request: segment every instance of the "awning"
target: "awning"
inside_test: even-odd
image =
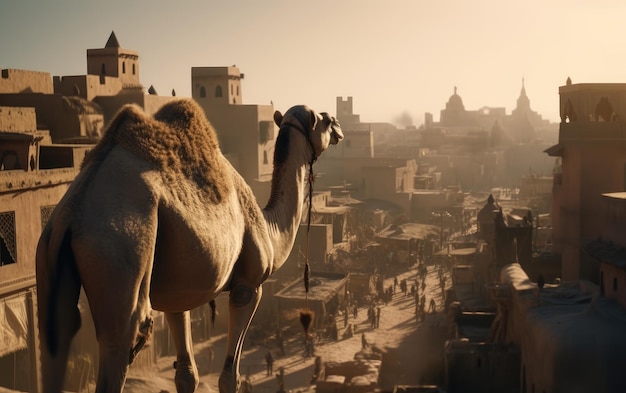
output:
[[[28,318],[26,306],[26,298],[23,296],[14,297],[7,299],[0,300],[0,357],[27,348],[28,326]]]
[[[544,149],[544,153],[546,153],[550,156],[555,157],[562,157],[563,153],[563,145],[561,144],[557,144],[552,146],[545,150]]]

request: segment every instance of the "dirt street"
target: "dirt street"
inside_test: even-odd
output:
[[[367,316],[367,308],[360,307],[356,320],[351,314],[347,322],[352,326],[353,336],[348,338],[343,337],[344,315],[337,316],[337,326],[341,328],[339,340],[323,340],[315,343],[315,356],[321,356],[323,362],[342,362],[352,360],[355,353],[361,350],[363,333],[369,344],[387,352],[380,381],[381,389],[390,390],[396,384],[407,384],[411,385],[442,382],[438,373],[442,364],[442,345],[445,334],[445,316],[439,312],[445,306],[438,267],[428,266],[425,290],[418,293],[425,294],[427,311],[433,298],[438,313],[428,314],[423,322],[416,323],[414,297],[403,294],[398,285],[392,300],[387,305],[381,304],[379,327],[372,327]],[[277,375],[280,368],[284,368],[284,386],[286,391],[297,392],[315,391],[315,386],[310,383],[313,375],[314,357],[304,358],[303,335],[286,340],[284,357],[276,346],[271,348],[274,357],[273,368],[268,376],[265,358],[267,348],[260,346],[246,347],[241,362],[242,378],[247,375],[253,387],[253,393],[275,393],[278,389]],[[194,345],[201,381],[198,393],[218,392],[217,381],[224,357],[225,335],[220,335]],[[125,392],[140,393],[175,393],[173,363],[175,356],[159,358],[158,373],[130,369]],[[421,286],[421,281],[415,268],[397,276],[398,281],[406,279],[409,289],[415,281]],[[452,279],[445,273],[444,286],[449,287]],[[385,280],[385,288],[393,285],[394,277]],[[209,347],[213,349],[213,360],[211,363]]]

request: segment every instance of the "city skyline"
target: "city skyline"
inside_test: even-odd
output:
[[[545,4],[535,1],[511,4],[490,0],[472,4],[460,1],[422,2],[394,0],[388,2],[318,1],[313,6],[282,0],[265,2],[231,1],[186,2],[176,6],[164,1],[149,1],[95,3],[64,0],[56,2],[8,0],[0,14],[0,67],[49,72],[53,76],[86,75],[86,49],[103,48],[111,32],[115,32],[123,48],[138,51],[140,58],[140,81],[147,88],[152,85],[160,95],[170,95],[173,88],[179,96],[191,96],[191,67],[236,65],[245,75],[242,85],[244,104],[274,104],[279,111],[303,103],[321,111],[335,112],[335,100],[337,96],[354,98],[354,110],[365,122],[396,122],[401,115],[408,114],[417,126],[423,123],[425,111],[437,118],[456,86],[467,110],[477,110],[484,106],[505,107],[508,114],[515,108],[523,78],[532,109],[553,122],[559,121],[558,88],[570,77],[573,83],[619,83],[624,81],[623,56],[618,49],[625,39],[619,30],[626,5],[613,0],[568,2],[558,0]]]

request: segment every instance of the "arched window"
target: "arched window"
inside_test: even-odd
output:
[[[217,85],[215,89],[215,97],[218,98],[223,96],[222,87],[219,85]]]
[[[577,116],[574,110],[574,108],[572,102],[568,99],[567,103],[566,101],[564,112],[561,120],[565,123],[569,123],[574,122],[577,120]]]
[[[605,122],[614,121],[615,117],[615,113],[612,107],[612,105],[607,96],[602,96],[595,108],[595,121],[600,122]]]
[[[200,98],[205,98],[206,96],[206,90],[204,86],[201,86],[200,89],[199,94]]]
[[[122,62],[122,73],[124,74],[126,73],[126,69],[125,62]]]

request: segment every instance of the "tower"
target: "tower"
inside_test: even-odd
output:
[[[192,98],[203,106],[214,104],[229,104],[238,105],[242,104],[241,80],[245,77],[239,70],[235,65],[228,67],[192,67]]]
[[[360,117],[358,114],[354,114],[353,109],[353,97],[349,97],[345,100],[341,97],[336,97],[336,108],[337,118],[342,125],[353,124],[360,123]]]
[[[139,59],[138,52],[131,50],[121,48],[118,40],[114,32],[112,32],[104,48],[98,49],[87,49],[87,74],[92,75],[99,75],[101,79],[101,84],[104,84],[104,77],[110,77],[120,78],[123,88],[140,86],[139,75]]]

